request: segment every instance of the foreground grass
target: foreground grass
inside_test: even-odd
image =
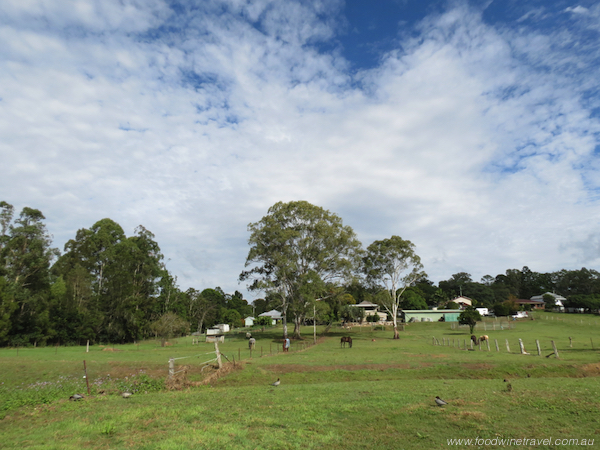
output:
[[[349,332],[333,329],[317,346],[294,345],[295,353],[277,354],[280,329],[257,333],[257,348],[250,359],[243,334],[229,338],[221,348],[232,359],[242,357],[244,367],[208,385],[177,392],[156,392],[156,380],[166,375],[168,357],[188,358],[177,361],[188,366],[188,379],[199,380],[205,375],[199,370],[214,346],[204,343],[192,346],[190,340],[181,340],[164,349],[153,343],[111,347],[119,351],[108,351],[96,346],[88,354],[78,347],[51,349],[11,349],[0,350],[1,375],[0,406],[5,408],[0,424],[1,448],[30,448],[251,449],[323,448],[328,449],[427,449],[448,447],[447,439],[469,438],[560,439],[594,439],[596,447],[600,441],[600,363],[600,352],[591,346],[600,338],[595,316],[552,315],[516,324],[516,328],[485,332],[493,339],[510,341],[511,351],[464,351],[452,346],[432,346],[432,337],[461,340],[469,333],[453,329],[447,324],[410,324],[398,342],[391,339],[391,331],[363,329]],[[68,402],[68,396],[75,392],[85,393],[82,359],[86,361],[92,383],[92,396],[80,402]],[[522,338],[528,351],[535,350],[535,339],[540,340],[544,356],[518,355],[518,338]],[[343,333],[353,336],[353,349],[340,349],[339,338]],[[125,400],[117,394],[133,386],[141,387],[132,398]],[[561,359],[543,357],[551,351],[550,339],[556,341]],[[450,403],[445,408],[436,407],[432,399],[438,395]],[[569,448],[552,444],[523,447],[527,448]],[[19,395],[28,402],[6,406]],[[281,377],[282,385],[274,389],[269,383]],[[46,393],[42,400],[34,392]]]

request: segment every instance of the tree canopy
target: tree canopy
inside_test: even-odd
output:
[[[361,244],[350,227],[343,225],[341,218],[327,210],[304,201],[295,201],[287,203],[279,202],[272,206],[261,220],[249,225],[250,237],[248,241],[250,248],[245,265],[248,269],[240,274],[240,279],[252,281],[248,289],[262,291],[276,295],[280,301],[283,319],[283,335],[287,338],[287,313],[290,308],[294,318],[295,329],[294,334],[299,336],[299,326],[311,309],[315,299],[329,295],[329,288],[350,279],[355,271],[361,251]]]

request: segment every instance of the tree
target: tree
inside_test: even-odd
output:
[[[3,307],[4,312],[11,310],[9,336],[14,340],[25,343],[45,342],[54,333],[49,319],[50,275],[50,266],[53,260],[58,254],[58,250],[51,248],[51,238],[43,222],[45,218],[41,211],[27,207],[23,208],[18,218],[11,224],[13,207],[5,202],[1,202],[0,220],[2,228],[2,235],[0,235],[0,276],[3,275],[5,280]],[[7,306],[7,301],[16,303]]]
[[[469,306],[459,315],[458,320],[459,324],[464,325],[468,325],[470,329],[470,333],[472,336],[476,322],[483,320],[480,314],[474,307]]]
[[[157,321],[151,323],[150,328],[157,336],[161,338],[161,347],[164,347],[166,342],[168,339],[177,335],[185,333],[189,331],[189,323],[172,312],[167,312],[160,317]]]
[[[366,255],[363,259],[363,270],[369,283],[380,290],[385,292],[385,295],[380,296],[381,304],[392,318],[394,329],[394,339],[399,339],[398,326],[398,311],[403,293],[410,285],[423,276],[422,265],[414,250],[414,244],[395,235],[390,238],[373,242],[367,249]]]
[[[318,282],[319,286],[328,286],[338,284],[350,279],[351,275],[357,264],[361,249],[361,245],[351,228],[343,225],[341,218],[327,210],[304,201],[295,201],[287,203],[279,202],[269,208],[267,215],[257,222],[249,224],[248,229],[251,234],[248,242],[250,247],[245,266],[251,268],[240,275],[240,280],[253,280],[248,289],[262,291],[277,296],[280,302],[283,321],[283,337],[288,338],[287,316],[289,307],[294,308],[295,335],[299,337],[299,324],[308,310],[312,311],[311,305],[302,291],[306,292],[308,283]],[[311,295],[315,293],[311,286]]]

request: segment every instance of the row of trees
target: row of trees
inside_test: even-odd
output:
[[[141,225],[137,227],[133,236],[126,236],[120,225],[110,219],[102,219],[88,229],[84,228],[77,231],[75,238],[68,241],[62,254],[52,246],[51,238],[43,222],[45,218],[38,209],[24,208],[16,219],[13,206],[3,201],[0,205],[0,345],[16,345],[81,342],[88,339],[94,342],[128,342],[158,334],[172,326],[172,314],[185,324],[184,328],[195,330],[221,322],[236,323],[243,317],[252,314],[252,308],[238,291],[232,295],[226,294],[219,288],[181,291],[176,284],[176,279],[166,269],[161,251],[154,235]]]
[[[394,325],[394,338],[399,338],[397,318],[399,309],[426,309],[431,306],[452,307],[450,300],[460,295],[469,296],[478,306],[491,307],[499,313],[508,314],[516,307],[515,299],[525,299],[547,292],[556,292],[568,296],[570,306],[586,305],[586,308],[598,309],[600,305],[600,272],[586,269],[548,273],[536,273],[525,267],[521,270],[512,269],[494,277],[487,275],[479,282],[473,281],[470,274],[464,272],[458,273],[436,286],[428,280],[414,246],[411,242],[396,236],[374,242],[364,250],[351,228],[344,225],[338,216],[307,202],[276,203],[261,220],[249,225],[249,252],[246,261],[246,270],[241,273],[240,280],[249,281],[249,289],[263,292],[282,311],[284,336],[288,337],[287,320],[290,315],[294,324],[294,336],[300,337],[300,324],[311,317],[327,320],[356,318],[358,311],[348,306],[366,300],[379,304],[388,314]]]
[[[505,306],[510,300],[553,291],[566,296],[573,306],[591,308],[600,306],[600,274],[592,270],[562,271],[546,274],[532,272],[526,267],[475,282],[468,273],[459,273],[436,285],[427,278],[413,244],[396,236],[374,242],[364,249],[351,228],[344,225],[337,215],[306,202],[276,203],[260,221],[250,224],[249,252],[239,280],[248,282],[251,289],[265,294],[250,306],[241,293],[227,294],[219,288],[179,290],[175,276],[169,273],[155,236],[141,225],[128,238],[119,224],[110,219],[102,219],[88,228],[79,229],[74,238],[68,241],[62,253],[54,248],[41,211],[25,207],[17,218],[12,206],[3,201],[0,206],[0,345],[16,345],[82,342],[124,342],[146,338],[174,328],[195,331],[217,323],[240,325],[242,318],[278,308],[284,315],[284,336],[288,335],[287,324],[289,317],[294,325],[294,335],[300,336],[300,325],[314,319],[328,323],[356,318],[357,309],[350,306],[365,300],[380,304],[395,324],[394,336],[398,337],[397,313],[399,309],[425,309],[432,306],[442,307],[459,294],[473,298],[479,306]]]

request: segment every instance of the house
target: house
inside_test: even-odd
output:
[[[249,317],[244,318],[244,326],[246,327],[250,327],[254,325],[254,322],[255,318],[251,316],[247,316]]]
[[[541,310],[545,309],[545,303],[544,301],[521,299],[517,299],[519,300],[515,300],[515,303],[520,306],[523,306],[530,305],[532,310]]]
[[[259,317],[270,317],[272,320],[272,325],[276,325],[278,322],[282,321],[282,316],[280,312],[274,309],[273,310],[260,314]]]
[[[387,313],[378,311],[379,305],[367,301],[363,301],[360,303],[355,305],[351,305],[351,306],[360,308],[364,310],[365,317],[377,315],[379,316],[379,321],[387,321]]]
[[[553,297],[555,301],[554,311],[564,312],[565,309],[564,304],[566,302],[566,298],[557,294],[548,292],[544,293],[546,294],[543,294],[531,297],[531,299],[529,300],[535,301],[539,301],[543,302],[544,301],[543,297],[545,296],[543,295],[549,295]]]
[[[473,306],[473,300],[467,297],[463,296],[460,296],[450,301],[459,305],[460,309],[462,310],[466,309],[467,306]]]

